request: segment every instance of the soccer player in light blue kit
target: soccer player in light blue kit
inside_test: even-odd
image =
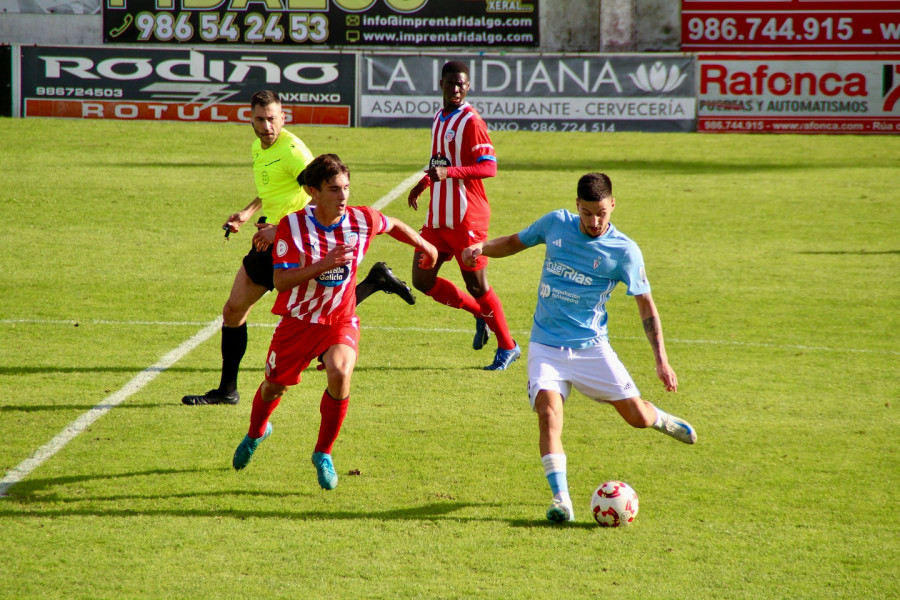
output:
[[[561,440],[564,404],[573,387],[596,401],[611,404],[629,425],[638,428],[651,427],[687,444],[695,444],[697,437],[692,425],[643,400],[633,380],[608,342],[606,302],[619,281],[626,285],[626,293],[635,298],[646,334],[654,354],[657,375],[669,392],[677,391],[677,378],[668,361],[658,312],[652,298],[641,252],[636,243],[616,229],[609,221],[615,205],[610,178],[601,173],[590,173],[580,178],[577,186],[576,213],[561,209],[548,213],[518,233],[493,239],[467,248],[463,257],[473,261],[479,254],[498,259],[544,243],[546,250],[528,352],[528,388],[531,404],[539,419],[540,449],[544,470],[554,496],[546,517],[553,522],[573,521],[574,514],[568,490],[566,458]]]

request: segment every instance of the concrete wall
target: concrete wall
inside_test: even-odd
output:
[[[541,50],[548,52],[597,52],[600,48],[600,10],[601,0],[544,0],[540,3],[541,19]]]
[[[629,51],[678,51],[680,47],[681,30],[680,21],[680,2],[676,0],[600,0],[600,23],[599,50],[606,52]]]
[[[540,50],[546,52],[573,52],[678,50],[680,38],[680,2],[676,0],[542,0],[540,5],[542,42]],[[44,14],[9,12],[0,12],[0,43],[32,45],[102,45],[102,16],[78,14]]]

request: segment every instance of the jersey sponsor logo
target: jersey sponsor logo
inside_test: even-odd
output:
[[[268,172],[264,170],[261,174],[261,181],[262,183],[267,185],[269,182],[269,176]]]
[[[344,266],[340,266],[323,273],[316,278],[316,281],[320,284],[327,287],[338,287],[348,280],[350,273],[350,268],[345,265]]]
[[[441,154],[437,154],[432,156],[430,160],[430,167],[447,167],[451,166],[450,160],[446,157]]]
[[[540,284],[539,294],[541,298],[551,298],[554,300],[574,304],[578,304],[581,300],[581,296],[572,292],[565,290],[553,288],[547,284]]]
[[[285,256],[288,250],[288,245],[286,241],[282,239],[279,239],[276,245],[276,255],[280,258]]]
[[[552,274],[565,278],[578,284],[587,286],[592,285],[593,281],[592,277],[586,275],[561,262],[557,261],[548,260],[545,265],[545,269]]]

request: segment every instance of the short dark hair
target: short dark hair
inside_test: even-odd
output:
[[[251,101],[251,110],[257,106],[267,106],[273,103],[281,103],[280,97],[277,92],[270,90],[262,90],[253,94]]]
[[[441,73],[442,80],[447,74],[452,73],[458,73],[465,74],[468,78],[470,75],[468,66],[464,63],[460,61],[449,61],[443,65]]]
[[[330,181],[335,177],[342,174],[349,178],[350,174],[349,168],[342,162],[338,155],[334,154],[324,154],[317,157],[307,165],[303,171],[298,177],[298,181],[312,188],[321,189],[322,185]]]
[[[607,198],[612,197],[612,184],[610,179],[606,174],[594,172],[582,176],[579,180],[577,186],[577,197],[583,201],[600,202]]]

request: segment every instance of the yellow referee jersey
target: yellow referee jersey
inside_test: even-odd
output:
[[[312,153],[300,139],[283,128],[275,143],[267,149],[262,149],[260,140],[256,139],[252,145],[252,156],[254,176],[258,196],[262,201],[262,210],[268,222],[275,225],[286,215],[301,209],[309,203],[310,198],[296,180],[297,176],[313,158]]]

